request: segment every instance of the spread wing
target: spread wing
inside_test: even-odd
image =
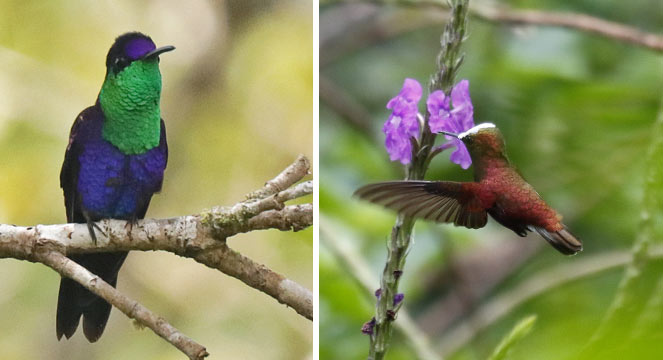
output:
[[[445,223],[453,223],[458,226],[463,226],[469,228],[480,228],[486,225],[487,219],[487,212],[475,194],[478,184],[469,182],[464,183],[445,181],[440,182],[420,181],[393,181],[371,184],[367,185],[357,190],[354,195],[365,200],[382,205],[411,217],[415,217]]]

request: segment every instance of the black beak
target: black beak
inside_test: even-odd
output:
[[[458,138],[458,135],[454,133],[444,131],[440,131],[440,133],[457,138]]]
[[[168,45],[169,46],[164,46],[156,49],[144,55],[141,59],[148,59],[158,57],[160,54],[174,50],[175,48],[174,46]]]

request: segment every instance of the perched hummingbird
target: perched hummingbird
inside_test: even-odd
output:
[[[96,241],[93,222],[107,218],[126,220],[132,223],[144,217],[153,194],[160,191],[168,155],[165,127],[160,115],[161,74],[159,68],[159,54],[174,50],[173,46],[156,47],[149,36],[136,32],[129,32],[118,37],[108,52],[106,60],[106,76],[94,106],[89,107],[80,113],[72,126],[60,177],[60,184],[64,193],[67,221],[71,223],[87,223],[92,239]],[[82,315],[84,335],[91,342],[97,341],[102,334],[110,314],[111,305],[69,278],[62,278],[58,298],[56,334],[59,340],[63,335],[68,339],[75,333]],[[85,267],[111,285],[116,286],[118,272],[128,252],[112,252],[68,256],[72,260]]]
[[[460,139],[468,149],[474,168],[474,182],[430,181],[395,181],[370,184],[359,189],[354,193],[361,198],[398,211],[408,216],[426,219],[476,229],[486,225],[488,213],[499,223],[512,230],[520,236],[526,236],[527,231],[536,231],[556,249],[566,255],[572,255],[582,250],[582,244],[561,221],[562,217],[544,201],[531,185],[524,180],[511,164],[506,154],[504,138],[496,126],[490,123],[482,123],[460,134],[444,133]]]

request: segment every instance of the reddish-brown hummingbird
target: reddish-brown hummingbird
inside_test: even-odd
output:
[[[527,231],[536,231],[556,249],[565,255],[572,255],[582,250],[582,244],[561,221],[562,217],[544,201],[531,185],[524,180],[511,164],[506,154],[504,138],[498,128],[492,123],[482,123],[460,134],[444,133],[462,140],[468,150],[474,167],[474,182],[432,181],[392,181],[366,185],[355,192],[358,197],[387,207],[409,216],[476,229],[486,225],[488,213],[499,223],[512,230],[520,236],[526,236]]]

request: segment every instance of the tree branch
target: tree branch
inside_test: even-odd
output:
[[[493,22],[500,22],[510,24],[525,24],[543,26],[557,26],[592,33],[603,37],[647,48],[659,52],[663,52],[663,36],[646,32],[630,26],[579,13],[572,13],[550,12],[534,10],[516,10],[505,8],[482,6],[469,7],[471,14],[481,19]]]
[[[310,162],[305,156],[299,155],[295,162],[289,166],[273,179],[267,182],[263,188],[248,195],[247,194],[247,199],[263,198],[289,188],[293,184],[300,180],[305,176],[310,173]]]
[[[298,231],[311,226],[313,221],[313,204],[285,205],[285,202],[312,194],[313,186],[310,180],[292,186],[309,173],[310,164],[304,156],[300,156],[296,161],[261,189],[248,195],[246,200],[229,207],[218,207],[199,214],[166,219],[144,219],[129,227],[126,221],[107,219],[96,223],[103,232],[97,233],[97,243],[92,241],[86,224],[39,225],[31,227],[0,224],[0,258],[13,258],[43,263],[63,275],[71,278],[170,342],[192,359],[199,359],[207,355],[205,348],[189,339],[165,321],[135,301],[130,299],[79,265],[64,256],[84,253],[141,250],[146,251],[163,250],[194,259],[200,263],[234,277],[248,285],[273,297],[278,301],[292,308],[301,315],[312,320],[312,294],[310,290],[231,249],[226,242],[227,238],[237,234],[256,230],[273,229]]]
[[[446,23],[448,19],[448,7],[446,1],[434,0],[329,0],[325,3],[349,3],[351,7],[361,3],[372,3],[382,5],[390,4],[417,8],[417,21],[413,21],[413,14],[409,12],[368,12],[361,18],[353,18],[352,22],[345,21],[343,29],[354,27],[351,31],[337,31],[337,37],[327,37],[321,42],[321,66],[328,64],[342,55],[375,42],[417,29]],[[561,27],[590,33],[629,44],[643,47],[658,52],[663,52],[663,36],[640,30],[634,27],[579,13],[568,13],[533,10],[516,10],[505,7],[497,7],[490,5],[473,4],[469,8],[469,16],[489,22],[519,25],[548,26]],[[339,44],[338,37],[343,37],[348,44]],[[345,19],[335,19],[332,23],[337,23]],[[347,13],[355,13],[350,8]]]
[[[76,281],[92,292],[109,302],[129,317],[134,319],[153,330],[156,334],[175,346],[193,360],[203,359],[209,355],[204,347],[186,336],[163,319],[136,301],[131,299],[80,265],[66,257],[60,252],[41,249],[34,252],[34,260],[42,263],[52,268],[63,276],[68,277]]]

